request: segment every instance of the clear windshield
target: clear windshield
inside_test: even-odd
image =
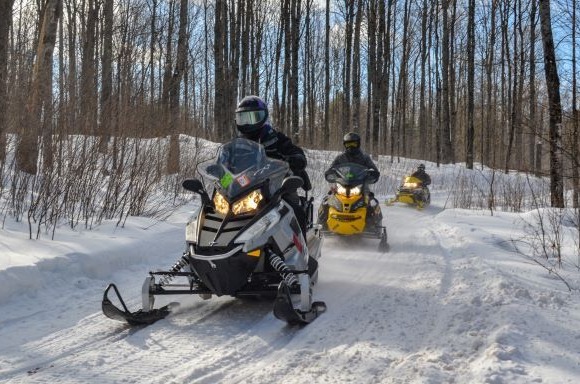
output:
[[[269,178],[271,191],[278,190],[284,177],[288,173],[289,167],[286,162],[269,158],[266,154],[263,146],[253,141],[242,138],[237,138],[221,146],[216,158],[210,160],[200,164],[200,173],[211,180],[215,181],[215,186],[228,198],[233,198],[253,188]]]
[[[345,186],[352,186],[359,185],[364,183],[367,177],[368,173],[366,167],[357,163],[345,163],[339,165],[334,168],[334,172],[327,177],[327,181],[331,182],[335,182]]]

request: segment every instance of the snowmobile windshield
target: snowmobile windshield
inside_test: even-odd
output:
[[[367,178],[368,174],[368,169],[364,166],[357,163],[344,163],[335,167],[332,172],[329,173],[326,178],[327,182],[336,183],[346,186],[354,186],[364,184]]]
[[[200,173],[216,182],[216,187],[229,199],[234,198],[244,192],[252,189],[269,178],[271,189],[278,189],[284,177],[289,171],[289,167],[286,162],[267,157],[263,145],[244,138],[236,138],[221,147],[216,158],[200,165]]]

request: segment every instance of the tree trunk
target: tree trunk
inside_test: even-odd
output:
[[[355,1],[349,0],[345,0],[346,9],[345,22],[345,63],[344,67],[343,90],[342,131],[343,134],[350,130],[349,123],[351,120],[350,116],[351,104],[351,75],[352,51],[354,8]]]
[[[474,157],[474,135],[475,131],[474,122],[474,96],[475,86],[474,82],[475,74],[475,57],[474,53],[475,49],[475,0],[469,0],[468,16],[467,59],[468,80],[467,89],[468,94],[467,107],[467,136],[466,141],[467,145],[466,152],[466,167],[469,169],[473,169]]]
[[[299,110],[299,70],[300,72],[299,63],[300,33],[301,9],[301,0],[292,0],[291,10],[292,14],[291,23],[291,50],[292,54],[291,59],[291,67],[290,88],[289,86],[291,105],[291,126],[292,138],[296,144],[300,143]]]
[[[51,94],[53,53],[55,45],[57,28],[63,0],[48,0],[44,8],[40,30],[35,64],[32,77],[32,84],[26,107],[26,114],[20,134],[21,134],[16,151],[16,165],[17,169],[29,174],[37,174],[38,148],[38,140],[43,120],[51,125],[51,116],[42,115],[43,108],[48,108],[47,103]]]
[[[448,16],[449,6],[449,0],[442,0],[442,27],[443,29],[442,44],[441,77],[442,82],[441,99],[442,106],[441,110],[442,114],[441,141],[441,159],[443,163],[448,163],[452,162],[453,155],[452,153],[451,130],[450,97],[450,81],[449,77],[450,67],[450,37]]]
[[[529,64],[529,126],[530,134],[528,146],[528,151],[529,159],[532,164],[533,170],[536,175],[539,175],[540,169],[542,167],[536,166],[541,159],[535,151],[536,142],[540,142],[540,138],[537,131],[538,123],[537,125],[536,107],[537,103],[536,96],[536,56],[535,52],[536,34],[537,2],[533,1],[531,4],[530,17],[530,41]]]
[[[580,179],[579,175],[580,159],[579,151],[580,141],[577,102],[577,85],[576,54],[576,0],[572,0],[572,5],[572,74],[572,123],[573,127],[572,138],[572,151],[571,155],[572,159],[572,174],[573,196],[572,202],[573,208],[578,209],[580,206]]]
[[[105,153],[107,148],[107,144],[112,133],[112,128],[116,119],[112,112],[113,110],[112,106],[113,104],[112,92],[113,86],[112,82],[113,70],[113,44],[114,0],[104,0],[104,15],[103,45],[102,62],[101,117],[99,120],[100,127],[99,131],[101,138],[99,149],[101,153]]]
[[[81,128],[83,134],[93,135],[95,134],[97,110],[96,67],[96,29],[98,18],[98,8],[96,0],[88,0],[88,8],[85,23],[86,25],[83,37],[82,60],[81,65],[81,92],[80,96],[81,104],[81,115],[82,123]]]
[[[227,7],[226,0],[216,0],[215,9],[214,36],[214,74],[215,78],[214,99],[214,122],[215,140],[222,141],[226,136],[226,129],[224,116],[224,112],[226,105],[226,69],[226,42],[227,38],[226,34],[227,28]]]
[[[328,65],[330,56],[330,0],[326,0],[325,17],[325,44],[324,51],[325,63],[328,63],[324,67],[325,74],[324,93],[324,117],[323,140],[323,148],[328,149],[329,145],[330,125],[329,107],[330,105],[330,65]]]
[[[544,55],[545,76],[549,102],[549,130],[550,156],[551,206],[557,208],[564,208],[563,183],[562,144],[561,134],[562,124],[562,110],[560,98],[559,81],[551,23],[550,4],[549,0],[539,0],[539,9]]]
[[[7,84],[8,62],[9,32],[12,21],[12,9],[14,0],[0,0],[0,163],[4,162],[6,158],[6,128],[8,125],[7,113],[8,99]]]
[[[356,14],[354,26],[353,52],[352,69],[352,126],[351,131],[360,132],[360,119],[361,97],[361,64],[360,60],[361,54],[360,40],[363,9],[363,0],[358,0],[356,8]]]
[[[421,75],[420,73],[419,108],[419,156],[426,159],[427,157],[426,149],[427,137],[426,94],[426,87],[427,83],[426,74],[426,64],[428,51],[427,50],[427,25],[428,5],[427,0],[423,0],[421,19],[421,24],[420,65]]]
[[[179,24],[177,50],[176,65],[172,75],[169,92],[170,102],[170,124],[169,128],[170,140],[167,162],[167,174],[175,174],[179,172],[180,164],[179,132],[180,112],[179,106],[180,104],[180,86],[186,69],[187,61],[187,53],[188,41],[187,36],[188,14],[188,0],[180,0]]]

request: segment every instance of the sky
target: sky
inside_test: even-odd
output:
[[[576,230],[566,225],[562,232],[564,265],[553,269],[562,279],[534,262],[532,253],[522,244],[534,242],[525,223],[534,223],[540,210],[520,213],[449,208],[450,194],[458,174],[466,172],[460,164],[437,167],[425,161],[432,180],[432,204],[424,210],[398,204],[382,207],[390,245],[389,253],[379,253],[375,240],[325,239],[314,298],[325,302],[328,310],[308,326],[289,326],[272,316],[272,301],[222,297],[203,300],[197,297],[158,298],[158,305],[177,300],[181,306],[166,318],[146,327],[134,328],[105,317],[99,308],[103,292],[110,281],[116,283],[132,311],[140,306],[141,285],[149,270],[166,269],[180,257],[184,247],[184,226],[199,200],[177,207],[164,222],[142,217],[129,217],[124,227],[116,227],[116,221],[105,222],[91,231],[58,228],[55,239],[28,240],[28,226],[6,219],[0,231],[0,383],[426,383],[580,383],[580,272],[572,238]],[[384,175],[374,189],[381,202],[393,196],[397,182],[418,163],[407,159],[394,165],[381,156],[378,164]],[[334,154],[309,151],[310,170],[315,176]],[[328,186],[320,177],[313,178],[317,203]],[[545,266],[555,265],[554,260],[545,260]],[[562,278],[574,289],[570,292]]]

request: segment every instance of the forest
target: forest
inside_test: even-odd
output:
[[[342,135],[350,131],[361,133],[364,149],[376,157],[424,159],[439,164],[464,163],[467,169],[488,167],[503,172],[521,172],[549,179],[549,205],[558,208],[579,206],[579,128],[577,105],[577,0],[181,0],[0,0],[0,194],[5,198],[0,213],[53,229],[63,217],[73,226],[142,213],[153,189],[166,191],[176,199],[182,178],[195,172],[195,149],[183,147],[184,136],[223,142],[235,136],[234,109],[243,95],[256,94],[268,102],[272,125],[305,148],[315,150],[341,150]],[[182,152],[194,152],[193,159]]]

